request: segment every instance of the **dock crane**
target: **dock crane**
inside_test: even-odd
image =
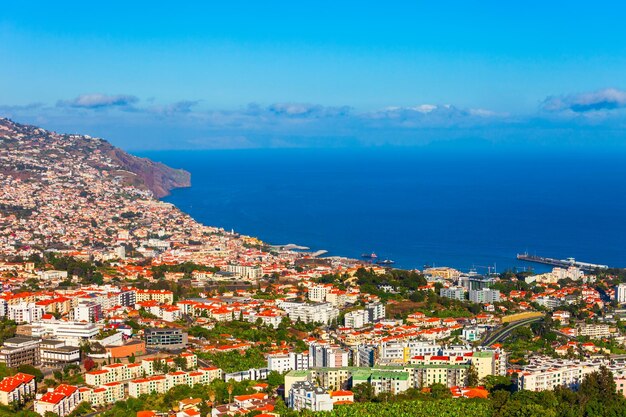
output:
[[[493,265],[494,266],[487,266],[477,265],[473,265],[472,269],[480,268],[488,270],[488,275],[491,275],[492,273],[492,268],[494,274],[497,274],[497,267],[495,261]]]

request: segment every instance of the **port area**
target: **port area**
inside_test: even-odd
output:
[[[566,268],[571,267],[576,267],[582,270],[589,271],[593,271],[597,269],[608,269],[610,266],[577,261],[573,258],[560,259],[530,255],[527,252],[522,254],[517,254],[517,259],[528,262],[544,264],[560,267]]]

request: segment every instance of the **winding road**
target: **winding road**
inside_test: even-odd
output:
[[[485,346],[489,346],[495,343],[501,342],[507,337],[508,337],[513,330],[519,327],[531,324],[537,322],[541,321],[545,318],[542,316],[540,317],[535,317],[512,322],[505,326],[499,328],[495,331],[487,336],[482,343],[484,347]]]

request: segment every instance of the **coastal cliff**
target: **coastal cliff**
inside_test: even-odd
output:
[[[178,188],[185,188],[191,186],[191,174],[185,170],[172,168],[162,163],[153,161],[149,159],[137,157],[126,152],[107,143],[110,148],[106,153],[112,159],[121,165],[125,169],[137,175],[140,181],[144,186],[152,191],[157,198],[161,198],[168,195],[171,190]]]
[[[155,197],[161,198],[168,195],[170,191],[176,188],[182,188],[191,186],[191,174],[185,170],[172,168],[164,164],[132,155],[112,145],[105,140],[84,135],[76,135],[58,134],[38,127],[16,123],[8,119],[0,118],[0,151],[4,150],[8,152],[24,146],[31,146],[36,150],[38,159],[42,159],[51,164],[63,164],[66,157],[83,159],[87,164],[117,177],[126,184],[151,191]],[[18,178],[25,175],[21,166],[5,166],[0,167],[0,171]],[[104,160],[95,155],[105,156]]]

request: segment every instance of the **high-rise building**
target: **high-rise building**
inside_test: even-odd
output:
[[[458,300],[465,300],[465,288],[464,288],[460,286],[456,286],[456,287],[445,288],[441,288],[440,291],[440,296],[443,297]]]
[[[626,303],[626,283],[621,283],[615,287],[615,298],[618,303],[623,304],[621,303]]]
[[[471,302],[485,304],[499,302],[500,300],[500,294],[499,290],[493,290],[486,288],[479,290],[469,290],[469,299]]]

